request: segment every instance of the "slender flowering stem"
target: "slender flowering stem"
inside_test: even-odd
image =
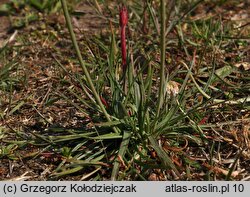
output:
[[[77,42],[76,39],[71,22],[70,16],[68,10],[66,2],[66,0],[61,0],[62,7],[64,12],[64,14],[68,28],[71,38],[72,42],[74,47],[81,67],[86,77],[86,79],[91,90],[93,95],[94,95],[97,105],[99,105],[100,108],[106,118],[108,122],[111,122],[111,118],[109,114],[107,112],[101,99],[99,94],[97,92],[91,78],[88,70],[83,61],[81,53]],[[116,127],[112,127],[115,132],[118,133],[119,133],[119,131]]]
[[[122,60],[122,64],[123,72],[127,71],[126,70],[127,65],[126,58],[127,54],[126,56],[126,28],[128,21],[128,12],[126,7],[124,6],[123,5],[120,9],[120,20],[121,36],[121,44]]]
[[[125,95],[127,92],[126,81],[125,72],[126,74],[127,64],[126,57],[127,59],[126,50],[126,26],[128,22],[128,13],[127,8],[123,5],[124,6],[120,7],[120,18],[121,42],[122,62],[123,76],[124,76],[123,80],[124,90]],[[129,131],[124,131],[122,140],[118,153],[117,158],[115,159],[113,167],[111,176],[111,180],[116,180],[117,176],[119,172],[120,165],[120,161],[124,156],[127,150],[131,136],[131,132]],[[124,114],[126,114],[126,109],[124,109]]]
[[[164,94],[164,89],[163,91],[165,79],[165,70],[164,72],[165,64],[165,53],[166,47],[165,42],[166,22],[166,18],[165,13],[166,15],[166,9],[165,0],[161,0],[161,33],[160,42],[161,58],[160,75],[160,85],[158,94],[158,98],[157,109],[156,118],[158,118],[160,114],[160,110],[162,106]]]

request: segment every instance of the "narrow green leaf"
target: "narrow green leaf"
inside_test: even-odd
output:
[[[154,137],[151,135],[149,136],[148,137],[148,138],[152,146],[157,153],[159,157],[163,163],[165,165],[171,168],[175,172],[177,176],[181,178],[181,176],[179,172],[170,158],[166,153],[158,144]]]
[[[20,109],[25,103],[25,101],[20,101],[9,113],[8,115],[12,115],[12,114]]]
[[[215,73],[215,74],[211,79],[211,84],[212,84],[217,81],[221,79],[223,79],[231,74],[235,69],[231,66],[227,65],[228,66],[225,66],[216,70]]]

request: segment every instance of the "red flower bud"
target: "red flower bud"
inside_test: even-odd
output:
[[[120,9],[120,26],[123,27],[121,26],[126,26],[128,22],[128,12],[126,7],[124,6],[123,5]]]
[[[123,5],[120,9],[120,20],[121,36],[121,46],[122,58],[122,62],[123,72],[125,72],[127,64],[126,61],[126,26],[128,22],[128,12],[126,7],[124,6]]]

